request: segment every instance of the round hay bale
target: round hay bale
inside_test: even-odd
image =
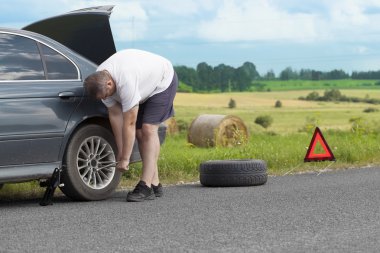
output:
[[[245,124],[239,117],[231,115],[219,115],[205,114],[197,117],[191,124],[189,128],[188,137],[188,141],[196,146],[201,147],[212,147],[216,146],[229,147],[240,145],[247,142],[248,138],[248,130]]]
[[[170,118],[163,123],[165,123],[167,127],[167,132],[166,130],[167,135],[173,135],[178,133],[179,131],[177,123],[174,117],[172,117]]]

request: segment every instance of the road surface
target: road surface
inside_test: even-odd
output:
[[[269,177],[266,185],[254,187],[208,188],[196,184],[165,187],[165,197],[141,203],[125,203],[126,192],[116,192],[112,198],[105,201],[93,202],[73,202],[64,197],[55,197],[53,206],[41,207],[36,199],[24,201],[0,202],[0,252],[237,252],[380,252],[380,168],[361,169],[309,174]]]

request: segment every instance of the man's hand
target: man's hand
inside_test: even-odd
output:
[[[119,160],[117,164],[116,169],[121,172],[125,172],[129,170],[129,160],[121,159],[123,160]]]

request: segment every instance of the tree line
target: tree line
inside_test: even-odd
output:
[[[192,91],[219,91],[223,92],[238,91],[245,91],[249,89],[252,81],[261,78],[254,64],[250,62],[246,62],[240,67],[236,68],[223,64],[213,67],[204,62],[197,64],[196,69],[185,66],[176,66],[175,69],[180,80],[181,81],[192,88]]]
[[[175,69],[181,82],[185,84],[181,86],[182,91],[192,91],[196,92],[209,91],[227,92],[236,91],[248,91],[251,87],[253,81],[258,80],[324,80],[355,79],[371,80],[378,79],[380,80],[380,71],[354,71],[351,75],[342,70],[321,71],[310,69],[293,70],[291,67],[287,67],[277,75],[271,70],[261,76],[256,69],[256,66],[251,62],[245,62],[242,66],[235,68],[231,66],[223,64],[220,64],[214,67],[205,62],[201,62],[194,68],[181,65],[182,66],[175,66]]]
[[[300,100],[315,101],[335,101],[348,102],[361,103],[380,104],[380,100],[379,99],[369,98],[369,96],[364,98],[354,97],[348,97],[342,94],[341,93],[338,89],[330,89],[332,90],[327,90],[325,91],[323,96],[320,96],[318,92],[314,91],[310,93],[305,97],[299,97]]]
[[[333,80],[350,79],[348,78],[359,80],[357,79],[364,80],[371,80],[380,79],[380,71],[363,71],[359,72],[354,70],[351,75],[344,71],[335,69],[331,71],[320,71],[309,69],[302,69],[299,71],[294,70],[290,67],[286,67],[283,71],[280,72],[278,79],[283,80]],[[263,79],[270,80],[275,80],[276,76],[274,75],[273,71],[268,71],[266,75],[263,76]]]

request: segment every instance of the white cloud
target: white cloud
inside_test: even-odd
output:
[[[146,33],[149,20],[148,16],[146,12],[141,5],[137,2],[124,2],[118,4],[113,13],[111,17],[111,23],[113,31],[117,31],[116,33],[114,32],[116,38],[114,39],[117,40],[123,41],[138,40],[144,38]]]
[[[374,8],[380,8],[380,1],[376,0],[323,0],[320,4],[319,8],[307,8],[308,12],[297,12],[284,8],[284,3],[274,0],[224,0],[220,5],[217,11],[216,16],[206,21],[202,21],[199,26],[199,36],[204,39],[214,41],[284,41],[300,42],[333,41],[380,41],[380,14],[369,12]],[[300,9],[309,3],[302,0],[299,4]]]
[[[215,41],[237,41],[266,40],[287,40],[306,41],[314,39],[318,36],[315,24],[317,16],[313,14],[290,14],[283,10],[278,9],[268,1],[264,0],[242,0],[238,2],[233,0],[224,0],[217,13],[216,17],[209,21],[202,21],[199,28],[199,36],[205,39]]]
[[[363,46],[359,46],[355,48],[354,47],[354,52],[358,54],[364,54],[368,53],[369,50],[368,47]]]
[[[169,16],[172,15],[176,16],[179,15],[188,16],[196,14],[199,10],[199,6],[198,1],[187,0],[183,0],[179,2],[176,2],[172,0],[161,0],[159,1],[148,1],[144,2],[144,6],[148,9],[151,14],[155,16],[164,16],[165,14]]]
[[[341,1],[331,2],[330,5],[330,14],[332,23],[336,26],[336,25],[340,24],[344,24],[344,28],[345,27],[349,25],[358,26],[365,24],[369,22],[369,18],[363,13],[363,8],[354,1],[350,0],[346,1],[343,5]]]
[[[2,26],[21,27],[33,21],[77,9],[101,5],[115,5],[110,21],[116,41],[122,42],[127,41],[173,39],[198,39],[207,41],[244,41],[248,43],[255,41],[284,42],[318,42],[322,41],[353,42],[380,42],[380,0],[289,0],[285,2],[281,0],[185,0],[178,1],[172,0],[153,1],[149,0],[131,0],[127,1],[119,0],[58,0],[54,1],[34,0],[32,5],[30,1],[16,0],[11,3],[0,2],[0,8],[13,16],[9,21],[3,15]],[[28,10],[27,17],[16,19],[15,15],[23,12],[23,10],[14,6],[23,6]]]
[[[329,7],[329,19],[327,24],[326,22],[326,28],[332,36],[333,34],[337,41],[351,41],[360,42],[367,41],[369,42],[380,41],[380,29],[378,25],[380,21],[380,14],[378,13],[371,14],[369,10],[380,7],[380,2],[371,0],[338,0],[333,2],[327,2]]]

